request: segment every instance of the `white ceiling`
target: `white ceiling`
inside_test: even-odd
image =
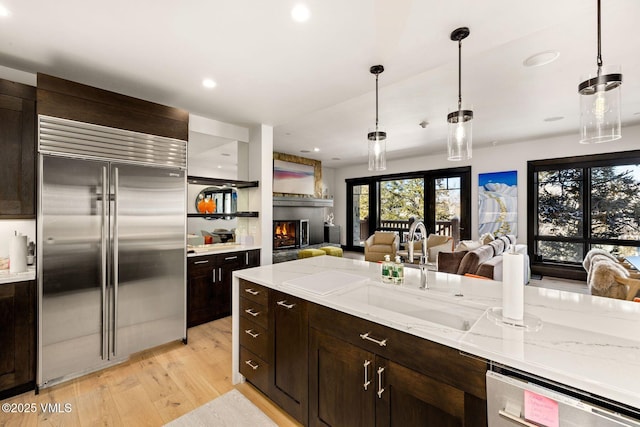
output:
[[[29,72],[41,72],[187,110],[195,114],[241,125],[264,123],[274,125],[274,150],[323,160],[324,165],[335,167],[366,161],[366,133],[375,121],[375,78],[369,72],[370,65],[383,64],[386,70],[380,77],[380,122],[388,131],[388,159],[446,152],[446,115],[457,103],[457,44],[448,38],[453,28],[467,25],[472,33],[463,43],[463,101],[474,106],[474,147],[577,132],[579,102],[576,88],[582,76],[596,70],[596,0],[462,0],[445,2],[433,0],[235,0],[194,0],[187,2],[160,0],[112,0],[108,2],[85,0],[0,0],[12,14],[0,19],[0,65]],[[604,64],[621,65],[624,81],[622,88],[623,124],[640,123],[640,39],[635,28],[640,20],[640,0],[602,0]],[[526,68],[521,64],[528,56],[548,50],[560,51],[559,59],[544,67]],[[308,4],[312,16],[307,23],[292,22],[289,11],[297,1]],[[204,89],[200,83],[208,76],[219,84],[212,90]],[[544,118],[563,116],[563,120],[545,123]],[[321,152],[300,153],[318,146]],[[431,123],[425,128],[418,126],[423,119]]]

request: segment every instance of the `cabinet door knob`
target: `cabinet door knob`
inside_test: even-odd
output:
[[[245,291],[246,292],[250,294],[255,296],[259,295],[260,292],[258,291],[256,291],[251,288],[246,288]]]
[[[260,334],[252,331],[251,329],[247,329],[246,331],[245,329],[245,333],[249,335],[253,338],[257,338]]]
[[[277,304],[288,309],[292,309],[295,305],[296,304],[288,304],[287,305],[286,300],[281,300],[283,301],[278,301]]]
[[[254,364],[252,360],[249,360],[245,361],[245,364],[252,368],[253,370],[257,370],[259,366],[258,364]]]
[[[360,334],[360,338],[364,340],[367,340],[375,343],[382,347],[386,346],[387,340],[387,339],[380,340],[370,337],[370,333],[368,332],[364,334]]]
[[[246,313],[254,317],[257,317],[260,313],[261,312],[257,312],[253,311],[254,310],[250,308],[245,310]]]

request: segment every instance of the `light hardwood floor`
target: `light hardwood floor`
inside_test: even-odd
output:
[[[37,413],[16,414],[0,412],[0,426],[160,426],[210,401],[234,388],[231,382],[231,316],[189,329],[187,346],[176,342],[134,355],[130,360],[124,363],[41,391],[39,395],[30,392],[5,400],[0,403],[35,404]],[[299,425],[266,397],[248,384],[242,384],[235,387],[279,425],[288,426]],[[48,413],[41,410],[41,404],[60,404],[61,413]],[[65,404],[70,404],[70,412],[64,413]]]

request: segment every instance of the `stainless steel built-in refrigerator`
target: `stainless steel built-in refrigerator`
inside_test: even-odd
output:
[[[186,337],[185,239],[186,213],[186,142],[55,118],[39,116],[39,170],[38,249],[39,323],[38,386],[42,388],[125,359],[132,353]]]

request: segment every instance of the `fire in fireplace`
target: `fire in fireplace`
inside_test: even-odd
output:
[[[303,219],[299,220],[273,220],[273,246],[274,250],[280,249],[304,247],[309,245],[309,219]]]
[[[297,236],[298,234],[298,221],[288,220],[290,221],[284,221],[280,220],[278,221],[274,221],[273,226],[274,234],[273,243],[273,248],[277,249],[294,248],[298,246]]]

